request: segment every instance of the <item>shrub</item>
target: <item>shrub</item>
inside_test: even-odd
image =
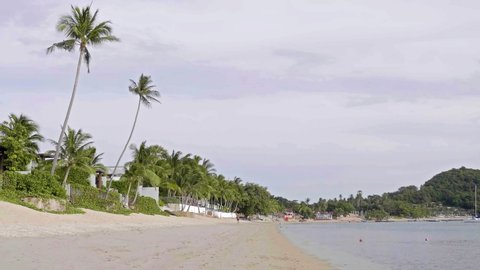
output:
[[[139,196],[135,204],[134,208],[134,212],[139,213],[151,215],[165,215],[165,214],[159,207],[157,203],[154,199],[149,197]]]
[[[66,193],[64,189],[61,185],[58,180],[55,176],[51,176],[48,172],[40,171],[34,171],[30,174],[26,175],[24,183],[24,190],[27,194],[37,196],[53,196],[62,198],[66,198]],[[17,183],[17,191],[19,188],[19,183]]]
[[[388,213],[383,210],[372,210],[367,212],[366,217],[369,220],[381,221],[387,219],[388,219]]]
[[[72,184],[71,195],[71,202],[73,206],[78,207],[90,209],[100,211],[104,211],[114,213],[127,214],[131,211],[124,209],[122,204],[120,201],[120,194],[116,192],[110,192],[108,198],[109,199],[105,199],[105,192],[96,188],[91,186],[87,186],[76,184]]]
[[[23,175],[15,172],[7,171],[4,175],[4,189],[9,190],[15,191],[19,193],[23,194],[27,196],[42,197],[54,197],[65,198],[66,196],[65,191],[61,185],[56,177],[52,176],[47,172],[41,171],[33,171],[32,173]]]
[[[23,177],[21,174],[9,171],[6,171],[4,174],[3,185],[3,189],[8,190],[16,190],[17,184],[17,182],[20,182]]]
[[[79,168],[72,168],[69,173],[68,180],[67,178],[67,183],[74,184],[86,185],[90,185],[89,178],[91,174],[88,170],[83,169]],[[58,175],[59,179],[63,181],[66,172],[66,168],[64,167],[65,168],[60,168],[56,171],[56,175]]]
[[[128,188],[128,181],[121,180],[119,181],[112,181],[111,186],[113,188],[117,190],[118,190],[119,193],[123,194],[127,194]],[[133,184],[131,192],[132,191],[134,187],[133,188]]]

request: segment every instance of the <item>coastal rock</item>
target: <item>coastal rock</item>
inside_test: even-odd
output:
[[[66,210],[66,201],[64,200],[52,199],[41,198],[31,197],[27,197],[22,199],[22,201],[32,205],[33,206],[39,209],[44,210],[51,211],[62,212]]]

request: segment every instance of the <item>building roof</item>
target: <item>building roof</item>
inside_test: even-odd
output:
[[[115,173],[116,176],[120,176],[124,174],[125,174],[125,167],[123,166],[118,166]],[[106,166],[107,170],[107,174],[110,175],[112,174],[115,167],[116,166]]]

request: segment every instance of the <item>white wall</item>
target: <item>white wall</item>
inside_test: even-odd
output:
[[[138,194],[141,196],[153,198],[158,204],[159,196],[159,188],[157,187],[145,187],[139,186],[138,190]]]
[[[209,209],[204,208],[206,207],[201,207],[184,205],[184,209],[183,212],[187,212],[199,214],[205,214],[210,215],[214,217],[221,218],[236,218],[236,214],[235,213],[223,212],[215,210]],[[179,204],[168,204],[168,206],[171,210],[176,211],[181,211],[183,205]]]

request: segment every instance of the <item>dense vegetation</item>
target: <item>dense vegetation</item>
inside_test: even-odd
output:
[[[223,211],[243,213],[246,217],[256,214],[270,214],[281,210],[277,202],[265,187],[252,183],[244,183],[238,176],[230,180],[216,171],[212,162],[197,155],[185,154],[179,151],[168,152],[163,147],[142,142],[139,147],[130,144],[132,160],[125,164],[126,171],[121,180],[111,185],[121,193],[113,192],[107,193],[105,188],[97,188],[90,186],[89,177],[93,174],[107,171],[101,161],[102,153],[98,154],[91,135],[80,129],[76,130],[68,127],[60,144],[52,140],[52,146],[59,146],[58,168],[53,176],[48,173],[52,166],[51,160],[45,160],[40,157],[36,143],[44,138],[39,134],[39,127],[34,121],[23,115],[19,117],[13,114],[0,127],[0,140],[2,167],[6,171],[0,174],[0,189],[15,193],[17,197],[31,196],[45,198],[66,198],[64,187],[71,186],[69,200],[72,206],[116,213],[127,213],[131,211],[124,208],[119,194],[125,195],[129,207],[132,211],[150,214],[163,214],[155,200],[138,196],[137,186],[159,187],[161,197],[185,205],[197,205],[213,207]],[[27,151],[12,145],[11,141],[20,141],[31,148]],[[31,173],[17,173],[27,169],[27,167],[36,167]],[[54,151],[49,151],[45,156],[52,156]],[[18,134],[9,130],[21,130]]]
[[[474,185],[480,186],[480,170],[464,168],[466,167],[463,167],[458,169],[454,169],[438,174],[424,184],[421,188],[411,200],[416,200],[419,202],[436,202],[446,206],[457,207],[468,209],[474,209]]]
[[[327,200],[320,198],[316,203],[310,203],[310,198],[302,202],[288,200],[280,197],[276,198],[282,207],[286,209],[290,209],[306,217],[312,218],[315,211],[324,212],[329,212],[336,216],[346,215],[350,213],[355,213],[364,214],[366,218],[379,220],[384,219],[390,216],[414,218],[424,217],[441,214],[464,214],[471,211],[474,207],[474,185],[480,185],[480,170],[470,169],[463,167],[459,169],[454,169],[438,174],[421,186],[420,189],[415,186],[408,186],[399,188],[396,192],[385,193],[381,195],[371,195],[364,198],[361,191],[358,191],[356,195],[351,195],[347,198],[341,197]]]

